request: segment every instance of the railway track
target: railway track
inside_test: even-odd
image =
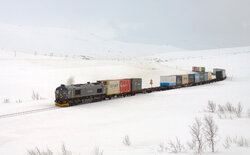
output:
[[[6,118],[19,116],[24,115],[32,114],[42,112],[49,111],[53,110],[62,109],[62,108],[55,106],[54,107],[44,108],[31,110],[20,112],[12,113],[1,115],[0,114],[0,119]],[[163,91],[167,90],[181,88],[185,88],[183,87],[170,88],[164,87],[155,87],[153,88],[143,89],[136,93],[149,93],[159,91]],[[226,79],[227,78],[219,80],[214,79],[209,82],[203,83],[193,85],[185,86],[188,87],[199,85],[202,85],[211,83],[221,81]]]
[[[1,115],[0,114],[0,119],[6,118],[19,116],[31,114],[42,112],[54,110],[58,109],[62,109],[60,108],[59,108],[55,106],[54,107],[44,108],[31,110],[20,112],[12,113]]]

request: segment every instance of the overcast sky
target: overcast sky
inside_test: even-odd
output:
[[[21,26],[38,27],[54,27],[63,28],[92,33],[104,38],[130,42],[170,45],[186,49],[201,49],[226,47],[245,46],[250,45],[250,0],[0,0],[0,24],[9,24]]]

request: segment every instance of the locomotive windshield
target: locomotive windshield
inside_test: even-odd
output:
[[[55,94],[59,97],[60,96],[63,97],[61,96],[66,96],[68,92],[67,88],[66,88],[62,86],[61,86],[57,88],[55,93],[57,93]]]

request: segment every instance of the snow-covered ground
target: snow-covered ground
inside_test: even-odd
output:
[[[183,74],[190,73],[192,66],[205,66],[210,72],[214,68],[225,68],[228,78],[224,81],[206,85],[133,96],[66,108],[60,108],[53,110],[5,118],[0,118],[0,154],[26,154],[28,150],[37,147],[45,150],[49,148],[57,154],[60,150],[62,142],[74,154],[93,154],[94,147],[98,147],[106,155],[131,155],[146,154],[150,155],[161,154],[168,154],[168,151],[159,152],[159,144],[167,145],[170,140],[174,141],[177,136],[186,149],[182,154],[194,154],[188,147],[186,142],[191,141],[190,128],[196,117],[203,119],[204,115],[212,115],[218,127],[218,132],[216,150],[216,154],[229,155],[239,154],[246,155],[250,154],[250,147],[240,147],[234,144],[228,149],[223,148],[224,141],[229,135],[232,139],[237,136],[246,138],[250,146],[250,119],[247,115],[247,111],[250,107],[250,72],[249,68],[250,62],[250,47],[245,48],[223,49],[203,51],[192,51],[174,52],[150,56],[146,56],[129,60],[83,60],[78,58],[62,57],[53,57],[27,54],[16,51],[16,57],[13,51],[0,50],[0,57],[0,115],[50,107],[54,107],[54,89],[62,83],[66,83],[68,78],[73,77],[76,83],[84,83],[104,79],[112,79],[134,77],[143,78],[143,87],[150,87],[149,82],[152,78],[155,86],[159,86],[159,75]],[[234,116],[220,119],[218,115],[205,112],[208,100],[224,106],[228,101],[235,106],[240,102],[243,107],[243,113],[241,119]],[[43,99],[36,101],[30,99],[34,90]],[[129,136],[132,145],[126,146],[122,142],[125,135]],[[204,154],[210,154],[209,147]],[[9,99],[9,103],[4,103],[4,99]]]

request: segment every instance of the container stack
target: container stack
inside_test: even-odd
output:
[[[192,67],[192,71],[195,72],[205,72],[205,67]]]

